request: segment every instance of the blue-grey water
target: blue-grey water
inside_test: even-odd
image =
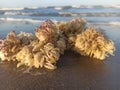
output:
[[[48,19],[50,19],[54,21],[66,21],[75,18],[85,18],[90,25],[94,25],[101,26],[99,25],[108,26],[120,27],[120,5],[115,5],[107,6],[99,5],[89,6],[81,5],[79,6],[62,6],[44,7],[35,7],[27,8],[29,7],[21,8],[0,8],[0,37],[4,35],[6,32],[6,34],[11,31],[13,30],[18,32],[21,31],[30,32],[34,32],[34,29],[38,26],[44,21]]]

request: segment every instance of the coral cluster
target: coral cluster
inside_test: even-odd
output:
[[[10,32],[6,37],[6,39],[2,40],[0,40],[0,56],[1,60],[4,60],[2,61],[6,60],[10,61],[11,60],[15,60],[15,56],[24,46],[29,45],[31,41],[35,40],[35,36],[33,34],[29,33],[30,34],[26,33],[21,32],[21,33],[17,35],[14,31]]]
[[[78,19],[74,19],[66,22],[61,22],[58,24],[59,30],[61,30],[62,31],[64,36],[66,37],[67,47],[68,50],[72,48],[73,48],[75,39],[76,39],[76,35],[84,31],[86,27],[86,21],[85,20],[81,18],[76,18]]]
[[[41,25],[41,26],[35,30],[35,35],[33,35],[29,33],[25,33],[23,32],[17,35],[15,32],[10,32],[7,36],[5,40],[1,40],[0,43],[0,57],[3,61],[6,60],[10,61],[11,60],[18,61],[17,67],[22,66],[20,65],[25,65],[29,67],[33,67],[37,68],[42,67],[40,68],[44,67],[50,69],[55,69],[56,67],[55,65],[57,60],[59,59],[60,55],[60,54],[64,54],[64,52],[66,48],[66,43],[64,39],[64,36],[62,35],[60,30],[58,30],[57,26],[52,21],[48,20]],[[35,36],[36,34],[36,38]]]
[[[65,49],[70,50],[68,49],[73,50],[76,52],[80,53],[81,55],[88,56],[99,59],[105,59],[108,55],[109,54],[113,54],[114,50],[115,50],[114,45],[114,43],[108,39],[101,33],[97,31],[93,28],[87,28],[86,22],[84,19],[78,18],[79,19],[74,19],[69,21],[63,22],[55,23],[50,20],[48,20],[42,23],[42,25],[36,29],[35,30],[35,35],[28,33],[21,32],[21,33],[17,35],[14,31],[9,33],[4,40],[0,40],[0,57],[2,61],[6,60],[11,61],[11,60],[16,61],[18,62],[17,67],[19,67],[22,65],[28,66],[29,67],[42,68],[44,67],[48,69],[55,69],[56,67],[56,63],[59,59],[61,54],[64,54]]]
[[[114,44],[114,43],[106,38],[105,37],[102,33],[96,31],[95,28],[90,28],[86,29],[86,31],[81,33],[82,34],[78,34],[76,38],[74,50],[81,54],[81,55],[88,56],[103,60],[104,59],[109,55],[107,54],[109,54],[113,55],[114,49],[115,51]]]

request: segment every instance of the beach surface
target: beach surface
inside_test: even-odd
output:
[[[60,59],[57,63],[57,69],[53,71],[41,69],[33,69],[29,71],[24,67],[16,68],[16,63],[14,62],[0,62],[0,90],[120,90],[120,80],[119,75],[120,77],[120,70],[119,72],[120,66],[120,34],[119,27],[113,26],[100,25],[97,27],[101,27],[101,29],[105,32],[108,37],[114,41],[116,49],[115,53],[115,56],[111,56],[106,59],[107,60],[102,61],[95,59],[83,56],[80,55],[73,52],[67,51]],[[7,32],[3,32],[3,35],[6,35]]]

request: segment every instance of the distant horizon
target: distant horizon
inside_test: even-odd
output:
[[[65,6],[80,5],[120,5],[120,0],[103,0],[105,1],[97,0],[90,0],[92,1],[88,0],[70,0],[72,1],[68,0],[63,0],[65,1],[57,0],[50,0],[52,1],[48,0],[23,0],[25,1],[21,0],[9,0],[11,1],[7,0],[0,0],[0,8],[16,8],[31,7],[41,7],[56,6]]]
[[[64,6],[62,7],[67,6],[65,7],[70,6],[119,6],[120,8],[120,4],[105,4],[107,5],[103,4],[99,4],[89,5],[84,4],[86,5],[82,4],[80,5],[55,5],[43,6],[29,6],[17,7],[0,7],[1,9],[4,8],[33,8],[46,7],[60,7]]]

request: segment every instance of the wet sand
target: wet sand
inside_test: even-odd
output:
[[[69,51],[64,54],[66,55],[61,56],[61,57],[57,64],[58,68],[57,69],[53,71],[45,70],[35,70],[35,72],[33,68],[30,73],[25,72],[25,71],[24,67],[16,69],[16,63],[10,62],[8,62],[0,63],[0,90],[120,90],[120,46],[120,32],[119,28],[113,27],[102,26],[102,27],[105,31],[105,32],[115,43],[116,49],[114,58],[113,56],[108,57],[105,61],[101,61],[96,59],[91,58],[82,56],[79,55]]]

